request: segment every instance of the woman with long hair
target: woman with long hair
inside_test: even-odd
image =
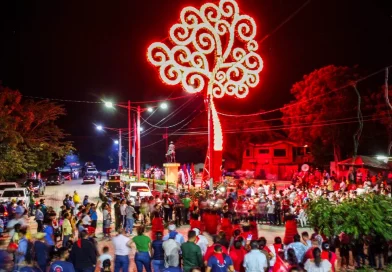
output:
[[[334,272],[336,271],[336,267],[337,259],[336,254],[330,250],[330,244],[327,242],[323,242],[322,244],[322,248],[321,257],[323,260],[327,260],[331,263],[332,267],[332,271]]]
[[[296,258],[295,252],[293,248],[289,248],[287,251],[287,257],[286,262],[288,263],[289,267],[296,266],[299,264],[298,261],[297,256]]]
[[[332,271],[332,267],[331,263],[327,260],[323,260],[321,257],[321,252],[320,248],[317,247],[313,249],[313,255],[314,259],[308,259],[305,264],[304,267],[305,268],[307,272],[330,272]]]

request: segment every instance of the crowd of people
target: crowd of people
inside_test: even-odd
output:
[[[345,270],[350,264],[350,253],[354,256],[354,265],[358,268],[366,264],[381,270],[390,260],[390,243],[377,236],[355,239],[343,233],[337,237],[326,237],[316,229],[311,235],[305,231],[299,234],[297,228],[297,219],[306,218],[306,207],[308,202],[318,197],[324,197],[337,204],[365,193],[391,195],[390,185],[381,173],[374,178],[365,178],[361,183],[345,178],[338,179],[333,175],[323,174],[319,180],[314,180],[310,183],[298,177],[286,188],[278,190],[274,182],[236,182],[233,188],[229,186],[208,191],[202,190],[190,193],[182,189],[178,192],[165,190],[158,195],[143,198],[138,195],[132,198],[127,190],[119,198],[111,198],[110,193],[102,204],[92,203],[88,196],[80,197],[76,191],[71,195],[66,195],[58,213],[51,207],[47,207],[43,198],[38,204],[34,215],[30,214],[23,203],[12,201],[7,208],[9,214],[8,223],[4,228],[8,228],[10,239],[6,249],[0,252],[0,271],[9,271],[13,268],[19,271],[96,271],[97,267],[102,271],[128,271],[131,263],[129,256],[134,247],[135,253],[134,261],[138,271],[192,272],[205,271],[210,272],[241,271],[334,271],[339,267]],[[272,242],[259,235],[259,224],[274,225],[286,225],[285,237],[276,237]],[[32,235],[29,226],[33,217],[37,224],[37,233]],[[189,229],[185,238],[177,229],[183,225]],[[113,244],[114,253],[106,246],[100,247],[100,241]],[[95,233],[103,233],[103,237],[97,237]],[[213,238],[211,243],[207,238],[207,234]],[[99,226],[98,222],[102,222],[102,230]],[[102,210],[102,217],[97,214]],[[149,236],[145,230],[150,229]]]

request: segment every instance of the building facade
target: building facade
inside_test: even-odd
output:
[[[242,170],[251,170],[255,171],[255,175],[257,178],[274,180],[290,180],[293,173],[297,171],[303,164],[312,162],[312,158],[309,147],[306,145],[301,145],[288,141],[274,141],[276,142],[271,142],[259,144],[249,144],[248,148],[245,149],[243,156]]]

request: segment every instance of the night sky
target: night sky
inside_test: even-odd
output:
[[[156,69],[146,61],[146,49],[151,42],[160,41],[167,37],[170,26],[177,21],[182,7],[189,5],[199,7],[207,0],[153,0],[135,1],[131,0],[109,1],[21,1],[0,1],[0,78],[5,86],[21,90],[22,95],[73,100],[98,101],[105,98],[115,101],[138,101],[180,96],[185,94],[180,87],[169,87],[160,82]],[[291,20],[261,44],[259,50],[264,62],[264,69],[261,74],[261,84],[250,92],[249,99],[218,102],[218,109],[246,113],[277,108],[290,101],[290,86],[315,69],[331,64],[351,66],[358,65],[364,75],[392,64],[392,0],[313,0]],[[67,132],[84,159],[102,159],[109,145],[112,134],[98,135],[92,124],[101,123],[110,127],[127,127],[126,111],[121,109],[110,113],[100,105],[84,103],[66,103],[68,115],[60,121],[61,127]],[[303,4],[306,0],[238,0],[241,12],[253,16],[258,24],[257,41],[272,32],[276,27]],[[202,104],[202,99],[195,99],[179,114],[165,124],[170,125],[176,123]],[[142,146],[162,139],[162,130],[158,130],[142,139]],[[143,156],[150,158],[153,152],[164,153],[165,146],[163,142],[143,152]],[[166,115],[158,112],[149,121],[156,123]],[[173,111],[187,100],[171,102],[170,107]],[[377,87],[383,84],[382,74],[373,79]]]

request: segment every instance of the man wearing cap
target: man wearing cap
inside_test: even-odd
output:
[[[196,240],[197,236],[195,231],[193,230],[192,230],[188,232],[188,241],[182,244],[181,246],[183,261],[183,266],[184,272],[188,272],[190,271],[192,267],[201,267],[203,263],[202,259],[202,255],[200,247],[196,245]]]
[[[185,240],[182,234],[177,232],[176,233],[176,228],[175,224],[170,224],[168,227],[169,233],[163,237],[163,241],[165,241],[169,239],[170,237],[170,235],[174,236],[174,240],[181,245],[185,242]]]
[[[162,246],[164,251],[165,261],[165,266],[166,268],[171,267],[178,267],[180,263],[180,249],[181,251],[180,245],[181,244],[176,241],[176,236],[178,235],[175,231],[171,231],[167,240],[164,241]]]

